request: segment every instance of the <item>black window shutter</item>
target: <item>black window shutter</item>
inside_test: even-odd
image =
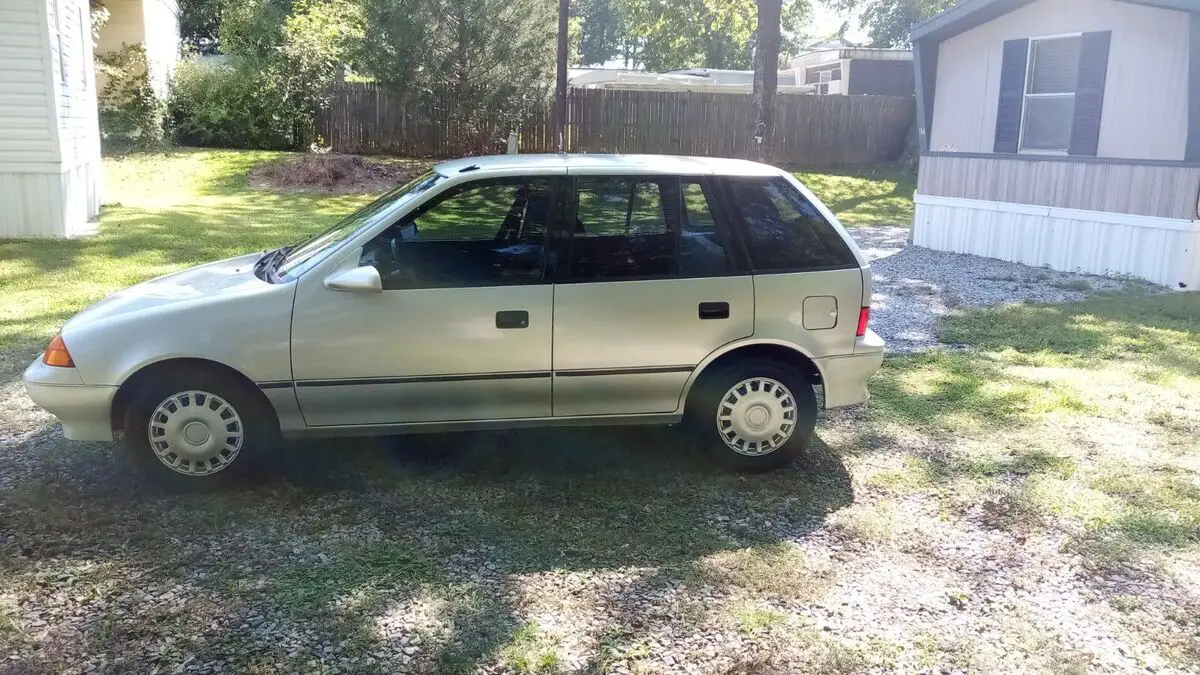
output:
[[[1074,116],[1069,149],[1069,155],[1095,156],[1097,152],[1110,42],[1111,31],[1085,32],[1082,37],[1078,75],[1074,108]]]
[[[994,153],[1014,153],[1018,151],[1022,111],[1025,89],[1025,82],[1029,39],[1017,39],[1004,41],[994,146]]]

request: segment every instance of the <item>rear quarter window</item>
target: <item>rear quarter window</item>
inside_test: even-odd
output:
[[[795,187],[782,177],[768,178],[731,178],[726,181],[731,200],[739,214],[753,271],[760,272],[808,271],[857,267],[858,263],[849,247],[837,231]]]

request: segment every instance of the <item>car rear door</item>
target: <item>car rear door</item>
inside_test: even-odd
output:
[[[677,410],[685,383],[697,365],[719,346],[754,333],[754,288],[741,245],[717,199],[715,181],[709,176],[643,176],[599,174],[570,176],[566,220],[569,229],[560,248],[554,299],[553,410],[555,417],[667,413]]]
[[[864,286],[862,270],[853,252],[840,233],[804,195],[784,176],[747,176],[722,179],[722,186],[732,208],[738,215],[737,221],[755,276],[755,337],[792,341],[814,358],[853,353],[859,316],[864,300]]]

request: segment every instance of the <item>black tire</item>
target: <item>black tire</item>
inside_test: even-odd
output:
[[[202,490],[226,487],[256,477],[261,467],[261,461],[279,442],[279,425],[273,409],[260,392],[234,376],[214,370],[189,368],[179,372],[162,372],[161,376],[149,375],[136,384],[123,420],[123,448],[128,459],[140,475],[158,484],[177,490]],[[168,397],[188,391],[208,392],[218,399],[213,405],[219,405],[221,400],[231,407],[241,421],[242,443],[240,448],[228,463],[201,475],[180,473],[160,461],[152,446],[149,430],[151,416]]]
[[[702,375],[689,395],[685,424],[696,446],[712,455],[716,460],[729,469],[750,472],[764,471],[786,466],[802,454],[810,441],[814,430],[817,412],[817,402],[812,384],[803,372],[788,364],[766,358],[754,358],[736,362]],[[726,393],[739,383],[754,378],[769,378],[785,386],[795,404],[794,427],[788,440],[765,454],[751,455],[736,451],[726,442],[718,428],[717,419],[718,410]]]

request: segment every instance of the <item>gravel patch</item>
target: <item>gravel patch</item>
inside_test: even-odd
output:
[[[1134,282],[1091,275],[1062,272],[989,258],[939,251],[907,245],[908,227],[879,226],[848,229],[871,263],[873,275],[872,329],[886,341],[888,352],[895,354],[917,352],[939,344],[936,331],[939,318],[961,308],[1025,302],[1056,303],[1081,300],[1095,293],[1118,290]]]

